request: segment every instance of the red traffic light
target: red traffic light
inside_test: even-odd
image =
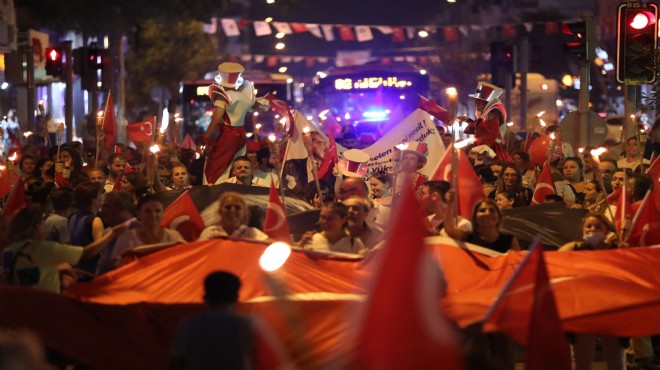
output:
[[[647,26],[652,25],[656,22],[656,18],[654,14],[648,11],[640,11],[632,16],[629,25],[632,29],[641,30],[647,27]]]
[[[53,48],[48,52],[48,55],[47,55],[50,60],[55,61],[60,60],[60,55],[58,50]]]

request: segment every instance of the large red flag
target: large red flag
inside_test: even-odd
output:
[[[132,124],[126,125],[126,130],[129,136],[129,139],[134,142],[149,142],[153,140],[153,135],[155,124],[155,117],[150,118],[150,119]]]
[[[331,129],[329,133],[329,144],[318,170],[318,178],[321,180],[325,179],[329,176],[332,171],[334,167],[338,162],[338,154],[337,147],[334,134],[334,129]]]
[[[160,226],[177,230],[187,242],[197,240],[199,236],[205,227],[204,222],[187,190],[165,209]]]
[[[443,108],[436,103],[434,99],[428,99],[420,95],[420,100],[418,106],[418,108],[423,110],[428,113],[432,116],[441,121],[447,123],[448,121],[448,117],[447,110]]]
[[[112,96],[109,92],[108,95],[103,117],[103,132],[105,137],[104,141],[105,147],[109,152],[112,148],[112,145],[116,143],[117,121],[115,113],[114,106],[112,99]]]
[[[467,219],[471,219],[473,210],[477,202],[484,198],[484,194],[482,185],[469,160],[462,150],[456,150],[458,158],[457,162],[458,170],[458,179],[457,177],[458,186],[456,190],[459,210],[459,214]],[[444,153],[434,174],[431,180],[444,180],[452,183],[452,158],[453,144]]]
[[[626,240],[630,246],[648,246],[660,244],[660,209],[657,208],[655,200],[660,196],[660,187],[656,186],[653,190],[648,190],[632,222],[630,232]]]
[[[454,370],[463,368],[460,345],[457,334],[444,316],[438,304],[441,292],[441,279],[439,267],[432,259],[428,248],[423,241],[426,231],[422,222],[424,215],[410,188],[404,190],[397,216],[385,247],[378,251],[376,265],[358,331],[354,368],[387,370],[392,369],[437,369]]]
[[[0,198],[4,198],[8,194],[10,193],[11,189],[11,185],[9,171],[8,167],[6,164],[5,160],[0,157]],[[20,176],[14,172],[11,176],[16,179]]]
[[[518,342],[527,346],[526,361],[526,368],[536,370],[571,370],[570,351],[562,329],[554,295],[551,287],[541,244],[537,242],[533,247],[514,273],[487,314],[484,324],[484,331],[498,331],[506,333]]]
[[[654,182],[654,188],[660,187],[660,156],[657,156],[651,164],[646,171],[646,174],[648,174]],[[655,196],[654,198],[656,208],[660,210],[660,196]]]
[[[549,167],[547,161],[546,161],[540,174],[534,192],[531,203],[532,205],[545,203],[545,199],[547,195],[556,194],[556,191]]]
[[[11,218],[16,212],[26,205],[25,198],[24,185],[24,181],[22,177],[18,177],[17,181],[15,182],[7,200],[4,205],[3,212],[7,218]]]
[[[269,197],[269,203],[266,212],[264,224],[264,231],[270,238],[292,244],[291,238],[291,234],[284,207],[277,193],[274,183],[271,182]]]

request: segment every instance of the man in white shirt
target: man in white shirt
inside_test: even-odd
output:
[[[271,183],[274,183],[275,187],[279,189],[279,180],[278,176],[272,166],[269,162],[270,158],[270,151],[268,147],[264,147],[259,150],[256,154],[257,156],[258,168],[254,170],[253,176],[262,179],[269,187]]]
[[[244,156],[238,156],[234,161],[232,167],[232,171],[234,176],[229,178],[225,183],[241,184],[251,186],[257,186],[268,187],[269,185],[263,180],[259,178],[254,176],[253,171],[253,166],[251,161],[248,157]]]

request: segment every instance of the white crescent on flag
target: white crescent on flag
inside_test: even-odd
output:
[[[277,216],[277,220],[276,224],[271,227],[270,227],[266,229],[265,227],[264,231],[268,233],[268,231],[272,230],[276,230],[280,228],[283,224],[286,216],[285,215],[284,211],[280,205],[273,203],[269,203],[268,208],[268,209],[273,211]]]
[[[152,136],[153,134],[153,125],[150,121],[146,121],[141,127],[141,130],[147,135]],[[147,130],[146,128],[148,124],[149,129]]]
[[[169,228],[170,229],[172,229],[177,230],[179,225],[182,223],[189,221],[190,221],[190,216],[186,215],[182,215],[182,216],[177,217],[170,223]]]
[[[545,183],[538,183],[536,186],[533,197],[535,202],[540,203],[544,203],[544,199],[539,200],[535,198],[537,194],[537,193],[540,189],[545,188],[549,189],[553,194],[555,193],[555,189],[549,184]]]

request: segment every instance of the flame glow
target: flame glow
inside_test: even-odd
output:
[[[310,128],[308,127],[304,127],[303,129],[303,133],[305,134],[309,134],[310,132]]]
[[[27,138],[32,135],[34,134],[30,131],[26,131],[28,132],[23,133],[24,137]]]
[[[540,111],[536,116],[540,118],[540,117],[544,115],[545,111]]]
[[[17,152],[14,152],[12,156],[8,157],[8,160],[11,161],[15,161],[17,158]]]
[[[169,125],[169,112],[167,108],[166,107],[163,111],[161,126],[159,130],[159,131],[161,135],[164,134]]]
[[[556,140],[555,134],[554,132],[550,134],[551,141],[552,140]]]
[[[396,145],[396,148],[402,151],[407,149],[409,145],[408,143],[404,143]]]
[[[159,145],[157,144],[155,144],[150,147],[150,152],[155,154],[159,152],[160,150]]]
[[[607,148],[601,147],[599,147],[599,148],[591,150],[591,155],[595,157],[598,157],[604,153],[607,152]]]
[[[271,133],[272,134],[268,135],[268,140],[273,143],[277,140],[277,136],[275,134]]]
[[[282,267],[289,257],[291,253],[291,247],[287,244],[283,242],[275,242],[266,248],[259,260],[259,264],[262,269],[266,271],[271,272],[275,271]]]
[[[472,144],[475,140],[474,138],[468,138],[466,139],[461,141],[454,144],[454,147],[458,149],[461,149],[467,146],[468,145]]]

